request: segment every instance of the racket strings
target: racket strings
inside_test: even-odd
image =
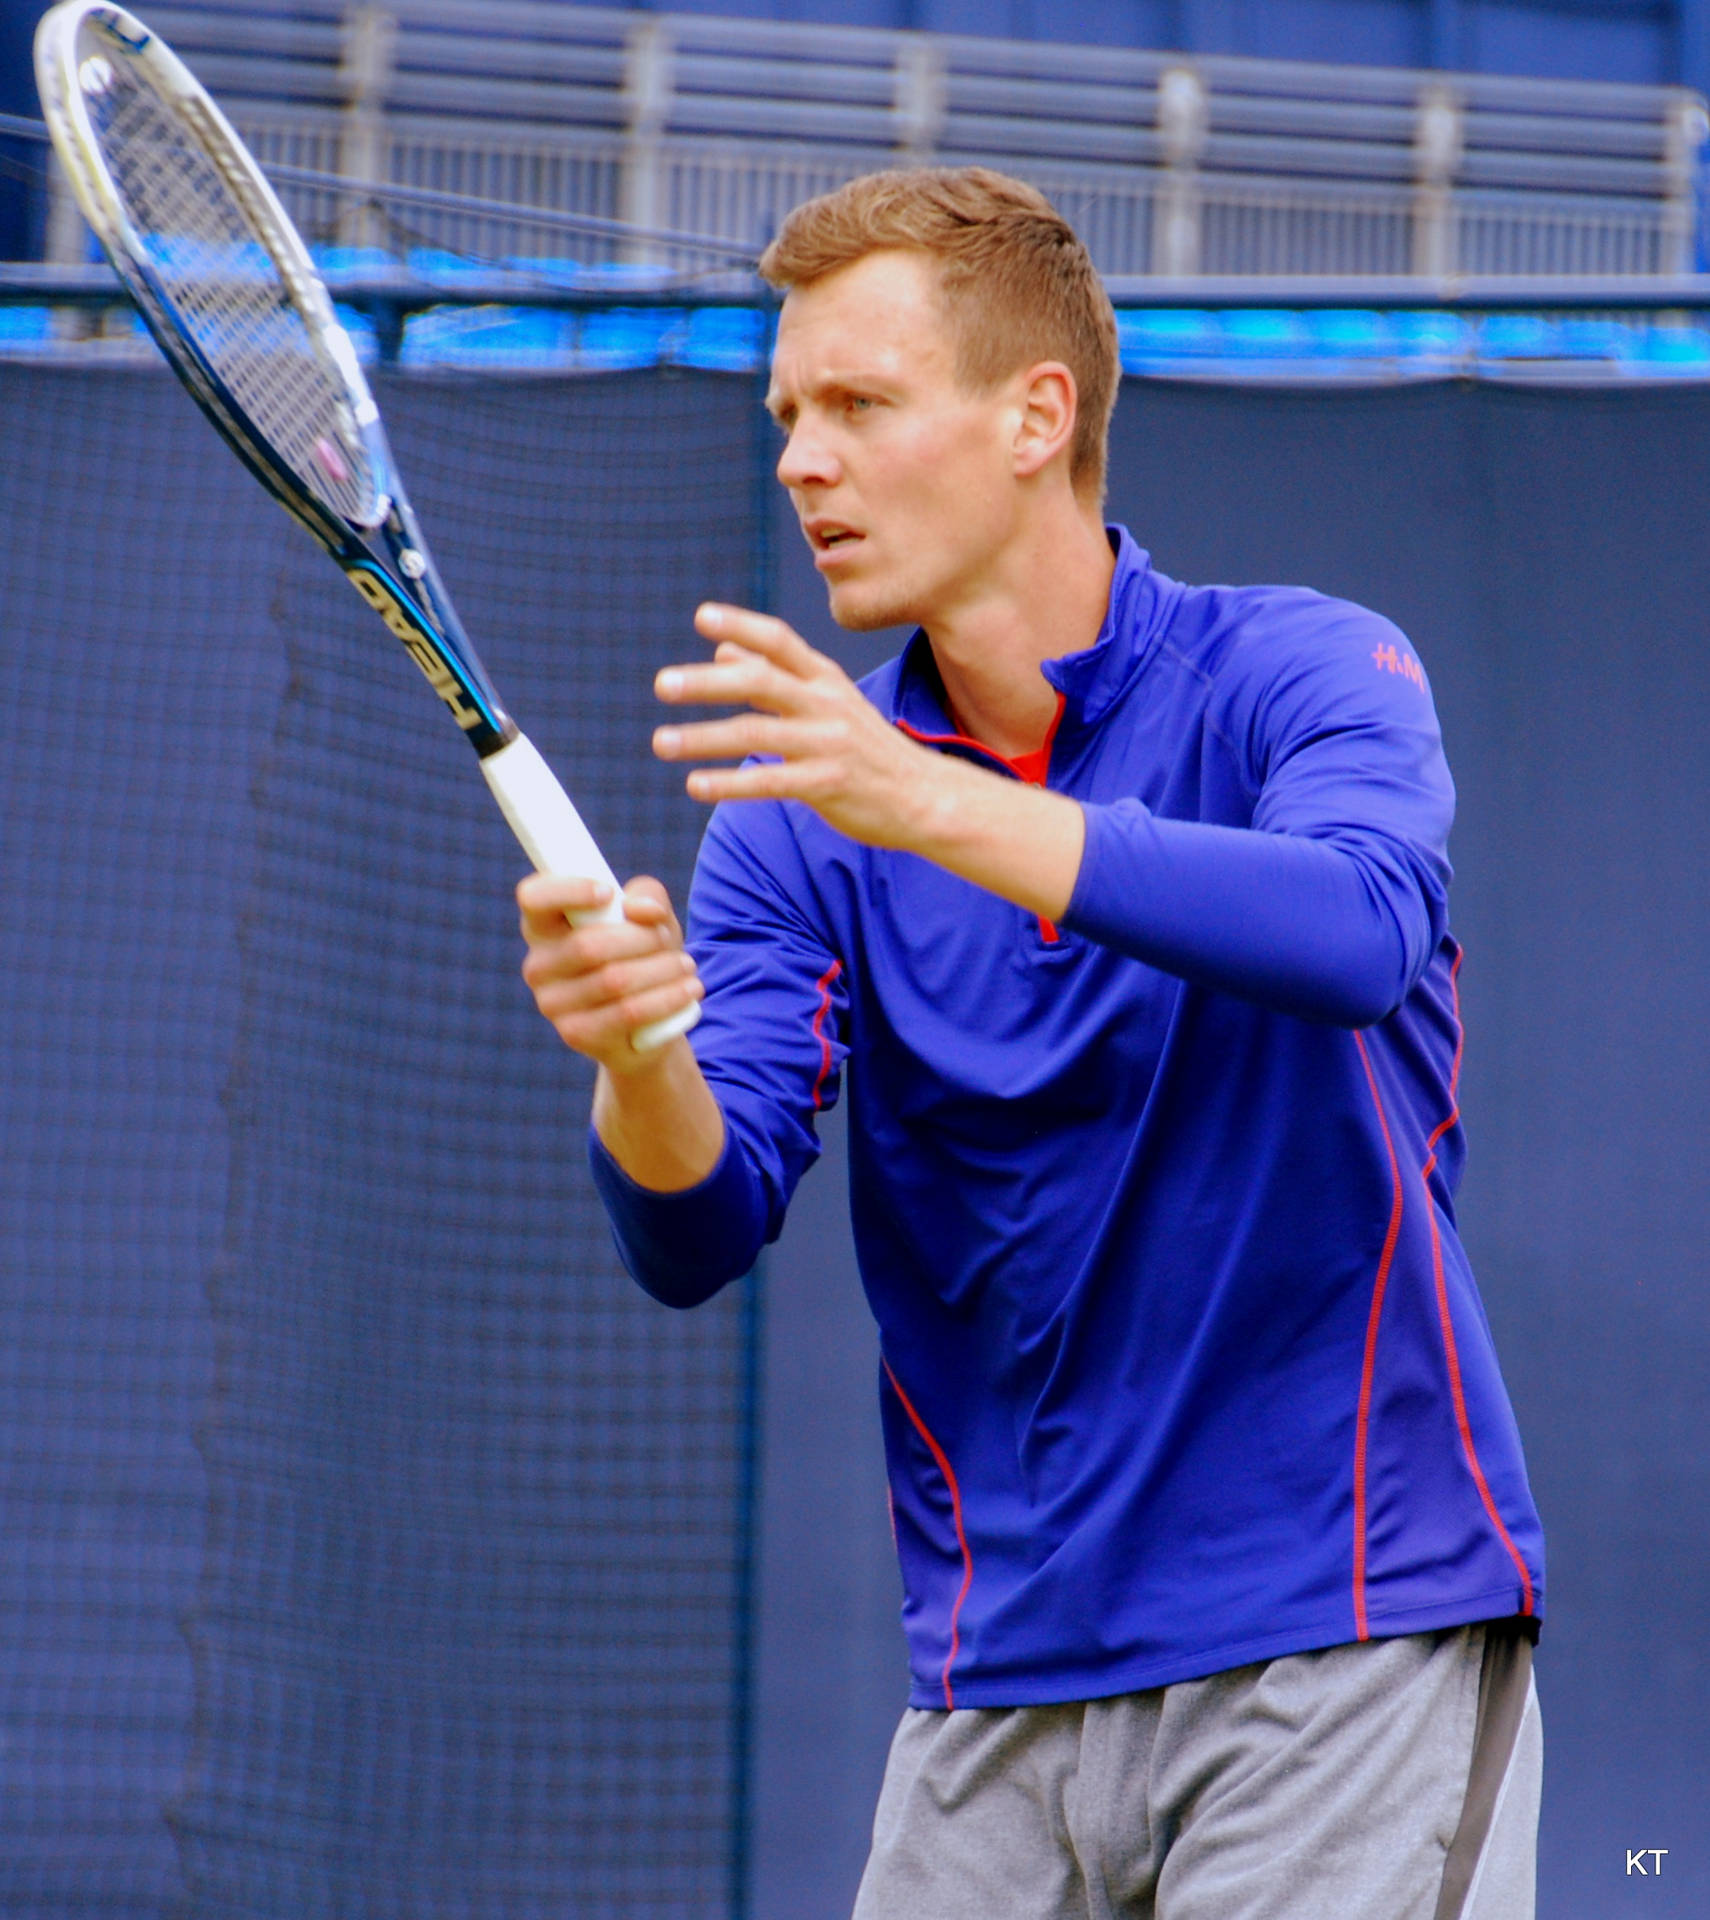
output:
[[[324,363],[258,224],[238,198],[205,142],[129,63],[120,61],[90,109],[102,156],[158,285],[184,329],[261,436],[323,504],[343,518],[364,522],[371,519],[377,485],[343,385]]]

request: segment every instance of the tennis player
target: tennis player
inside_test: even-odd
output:
[[[563,1040],[597,1063],[592,1165],[629,1270],[660,1301],[691,1307],[749,1268],[816,1152],[815,1119],[848,1081],[854,1235],[884,1354],[880,1394],[913,1685],[882,1788],[858,1920],[1520,1920],[1531,1914],[1541,1746],[1530,1653],[1542,1600],[1541,1534],[1490,1334],[1454,1224],[1461,1040],[1445,846],[1454,803],[1424,667],[1403,634],[1375,613],[1298,588],[1183,586],[1102,515],[1106,433],[1119,375],[1114,316],[1083,246],[1036,191],[980,169],[876,174],[795,210],[761,267],[785,290],[768,403],[784,435],[779,469],[842,626],[916,626],[901,656],[858,684],[774,618],[717,604],[696,615],[713,656],[657,676],[663,701],[741,709],[660,727],[654,747],[714,810],[690,895],[688,943],[656,882],[628,887],[625,924],[569,929],[592,884],[534,876],[520,886],[528,984]],[[627,1034],[705,995],[694,1038],[638,1055]]]

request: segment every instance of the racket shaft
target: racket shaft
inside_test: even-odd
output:
[[[512,741],[480,762],[490,788],[508,822],[537,872],[601,880],[612,888],[612,896],[604,907],[570,916],[573,924],[622,921],[621,886],[556,776],[527,737],[519,733]],[[674,1014],[642,1026],[631,1035],[631,1045],[639,1052],[652,1051],[693,1026],[700,1016],[699,1003],[693,1003]]]

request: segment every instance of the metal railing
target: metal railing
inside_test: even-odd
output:
[[[288,18],[236,0],[173,0],[146,13],[221,100],[264,164],[594,216],[657,233],[691,234],[757,250],[794,202],[878,165],[936,160],[991,163],[1036,181],[1084,234],[1101,269],[1116,276],[1416,275],[1442,282],[1459,274],[1674,275],[1693,266],[1695,161],[1710,124],[1702,97],[1686,89],[1424,73],[589,8],[534,0],[297,0]],[[496,261],[563,252],[563,240],[500,214],[381,203],[360,191],[298,185],[285,195],[310,237],[393,252],[436,246]],[[576,257],[688,268],[692,258],[663,239],[581,236]],[[74,218],[61,215],[50,254],[69,260],[81,249]]]

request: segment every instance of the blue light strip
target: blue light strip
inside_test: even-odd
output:
[[[1583,381],[1710,379],[1710,316],[1662,315],[1641,311],[1593,316],[1519,312],[1475,313],[1423,306],[1415,309],[1159,308],[1117,310],[1123,371],[1133,377],[1362,383],[1450,377]],[[406,369],[584,373],[675,367],[748,374],[765,360],[769,309],[758,305],[468,305],[453,300],[403,317],[398,361]],[[88,350],[88,341],[65,339],[46,304],[0,306],[0,354],[63,357]],[[382,337],[366,313],[341,303],[338,312],[365,364],[382,359]],[[109,321],[102,340],[110,351],[114,335]]]

